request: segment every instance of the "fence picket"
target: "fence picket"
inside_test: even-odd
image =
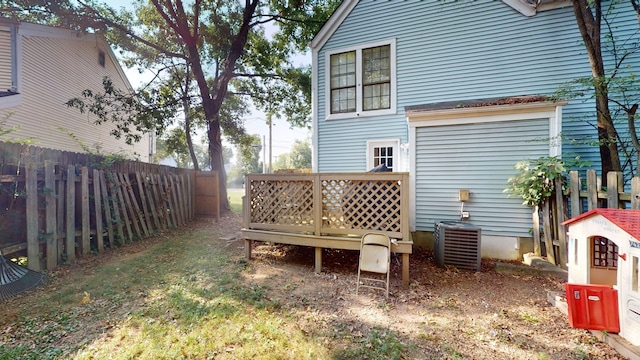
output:
[[[65,205],[66,213],[66,220],[65,254],[68,262],[73,262],[75,258],[75,165],[70,164],[67,166],[66,179],[66,201]]]
[[[36,168],[30,163],[25,169],[26,187],[26,209],[27,231],[27,244],[28,268],[35,271],[40,271],[41,267],[40,262],[40,248],[38,236],[38,231],[39,227],[38,222],[38,207],[37,176]]]
[[[55,166],[53,162],[46,159],[44,169],[44,180],[45,204],[45,221],[46,251],[46,266],[47,270],[53,270],[58,264],[58,257],[57,233],[56,210],[55,175]]]
[[[100,185],[100,178],[98,169],[93,169],[93,184],[94,206],[96,233],[96,244],[98,252],[104,251],[104,243],[103,224],[102,205],[102,201]]]
[[[89,253],[91,249],[90,240],[90,219],[89,196],[89,172],[87,167],[83,166],[81,169],[81,219],[82,222],[81,227],[81,244],[80,249],[83,256]]]

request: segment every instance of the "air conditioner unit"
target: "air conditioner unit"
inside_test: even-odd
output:
[[[436,223],[434,233],[435,244],[434,248],[436,263],[440,268],[446,265],[454,266],[458,268],[481,271],[481,229],[470,223],[459,221],[446,221]]]

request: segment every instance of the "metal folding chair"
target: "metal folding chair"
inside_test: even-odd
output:
[[[367,233],[362,236],[360,252],[356,293],[357,295],[360,287],[376,289],[385,291],[385,295],[388,299],[389,289],[390,252],[390,247],[391,243],[390,239],[387,235],[378,233]],[[381,279],[380,276],[376,277],[372,273],[380,274],[384,274],[386,279]],[[366,277],[361,275],[362,272],[367,273]]]

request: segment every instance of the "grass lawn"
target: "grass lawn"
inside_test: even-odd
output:
[[[83,263],[57,270],[50,284],[20,298],[14,298],[3,304],[0,321],[0,359],[208,359],[271,359],[275,358],[304,359],[320,359],[329,357],[326,348],[298,329],[290,314],[265,296],[265,289],[259,286],[243,284],[240,278],[247,264],[242,257],[229,253],[224,240],[220,240],[216,224],[169,232],[154,239],[145,239],[146,245],[131,244],[110,252],[109,261],[94,255],[87,256]]]
[[[229,205],[231,210],[238,213],[241,212],[242,208],[242,198],[245,194],[245,189],[239,188],[228,188],[227,193],[229,201]]]

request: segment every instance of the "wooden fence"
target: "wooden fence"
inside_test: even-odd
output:
[[[247,175],[245,179],[246,193],[243,206],[244,220],[242,235],[245,240],[246,257],[251,258],[251,247],[254,240],[314,247],[316,273],[321,271],[322,248],[359,250],[361,236],[370,231],[382,232],[395,239],[392,244],[392,251],[402,254],[402,267],[403,285],[409,285],[409,255],[412,251],[412,241],[409,229],[409,177],[407,173],[339,173]]]
[[[194,218],[194,171],[131,161],[121,161],[111,164],[103,157],[65,152],[0,142],[0,250],[3,255],[26,252],[28,267],[33,270],[53,269],[60,264],[74,261],[77,256],[103,251],[105,247],[126,243],[149,236],[163,230],[180,226]]]
[[[629,192],[625,192],[624,180],[622,172],[608,172],[606,181],[607,187],[600,187],[601,182],[598,178],[595,170],[586,170],[585,178],[581,178],[578,171],[569,171],[569,182],[566,187],[569,193],[566,197],[562,192],[558,178],[556,182],[556,192],[547,203],[543,204],[539,214],[533,212],[534,250],[537,254],[541,254],[540,245],[544,241],[547,260],[566,269],[567,257],[567,247],[566,230],[562,222],[595,208],[640,209],[640,176],[632,179]],[[541,227],[539,221],[543,222]]]

